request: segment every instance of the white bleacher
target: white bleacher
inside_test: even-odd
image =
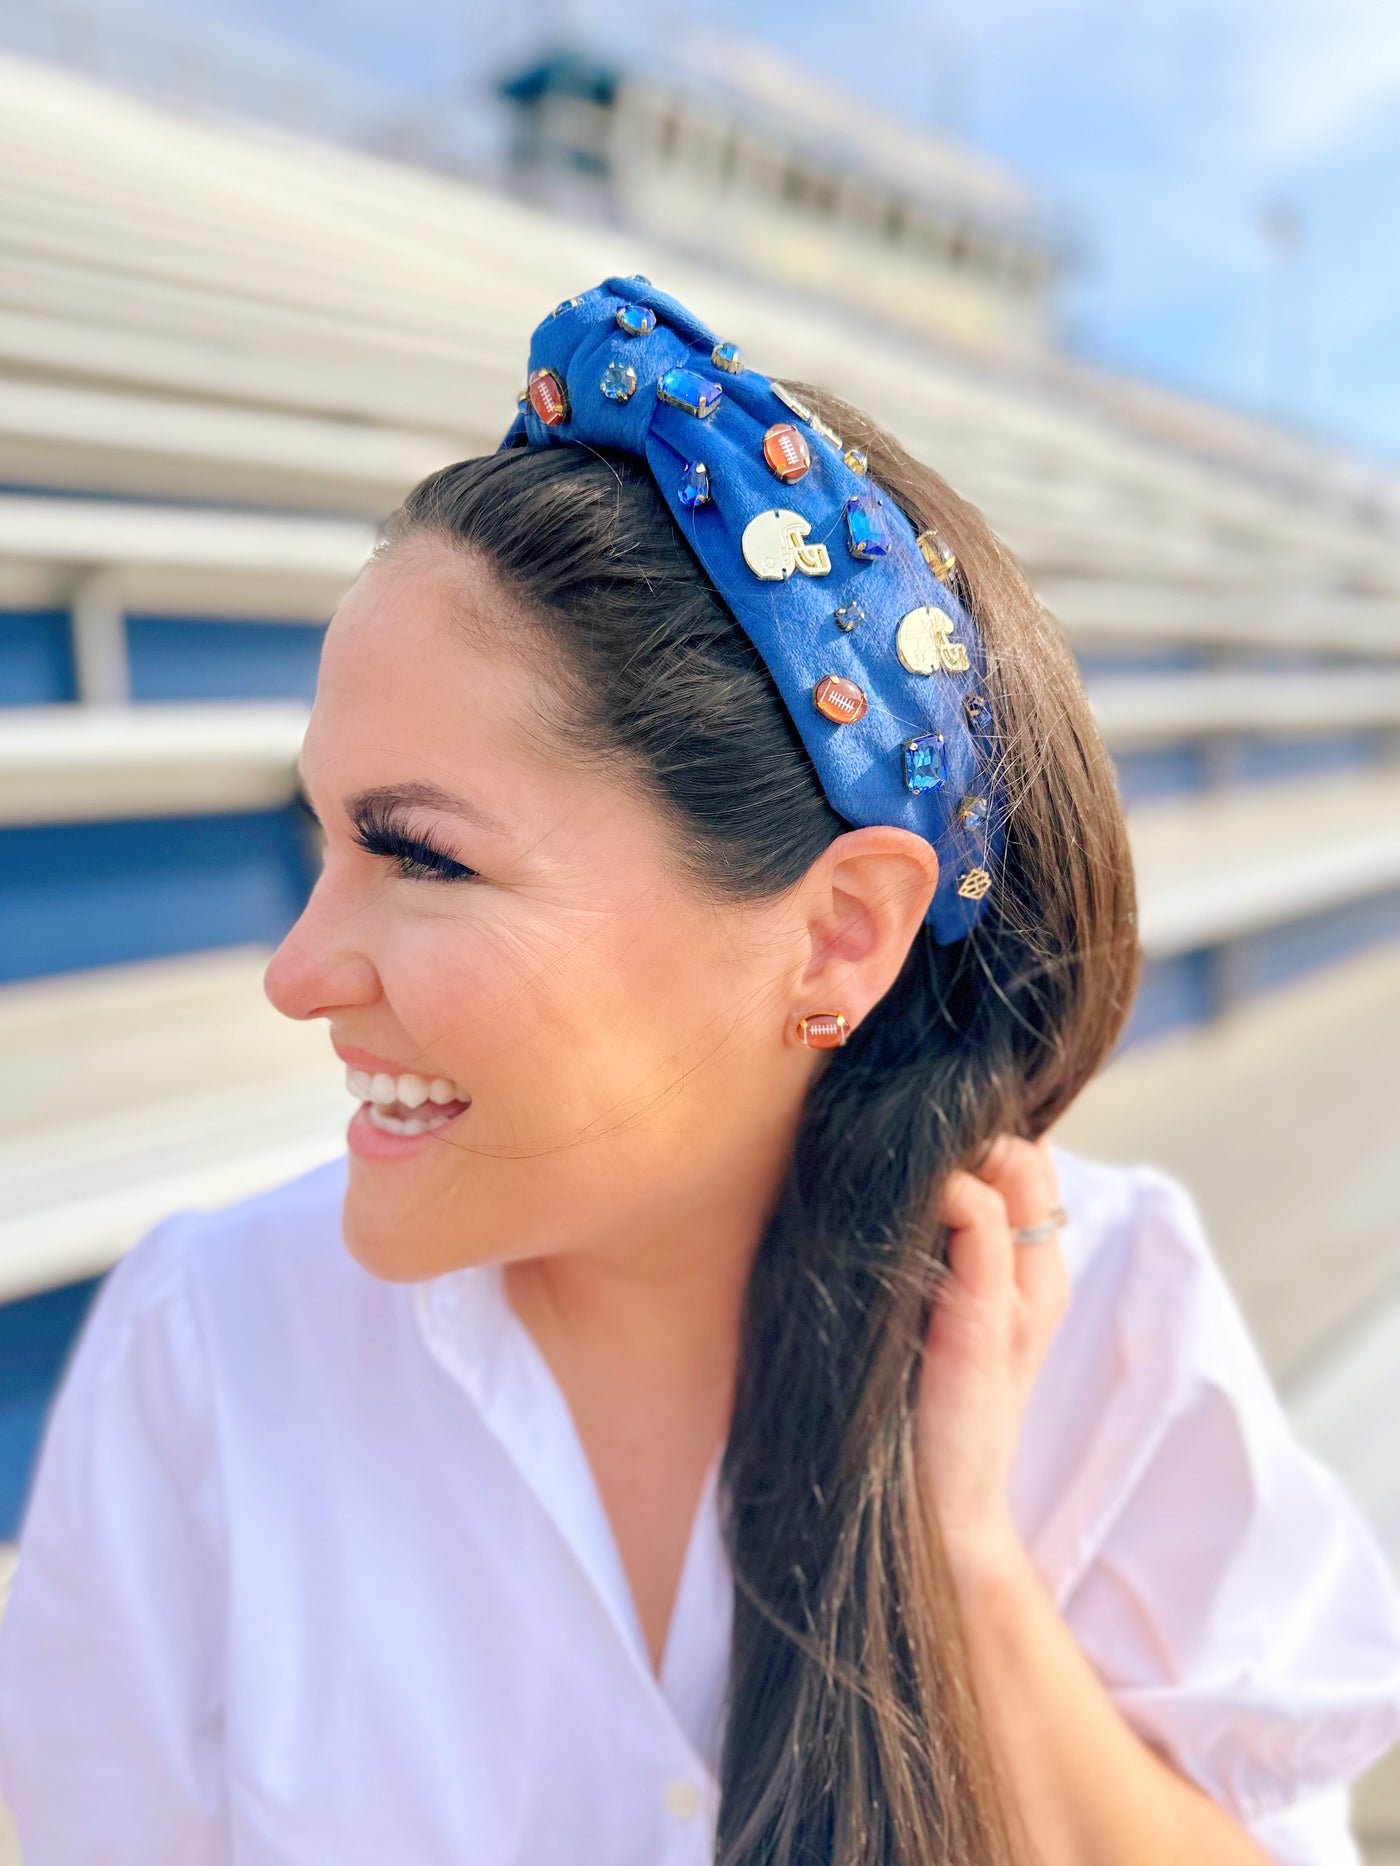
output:
[[[1200,1202],[1210,1235],[1242,1300],[1270,1366],[1319,1431],[1336,1436],[1341,1403],[1331,1387],[1353,1327],[1367,1335],[1400,1300],[1400,1264],[1395,1249],[1394,1111],[1400,1099],[1400,948],[1380,946],[1343,967],[1331,967],[1239,1006],[1219,1023],[1185,1028],[1124,1053],[1088,1087],[1054,1129],[1057,1139],[1091,1157],[1129,1162],[1146,1158],[1182,1177]],[[1400,1411],[1393,1400],[1380,1413],[1392,1430]],[[1400,1359],[1384,1370],[1392,1385],[1400,1379]],[[1399,1516],[1394,1549],[1400,1558]]]
[[[1360,768],[1337,774],[1164,798],[1142,803],[1128,811],[1134,861],[1138,880],[1140,933],[1146,954],[1153,959],[1208,947],[1400,888],[1400,770]]]
[[[34,706],[13,710],[0,733],[0,825],[105,821],[276,809],[296,796],[294,768],[306,727],[307,708],[298,702],[157,703],[138,706]]]
[[[75,585],[99,568],[114,599],[130,614],[323,622],[373,547],[374,528],[361,520],[294,513],[248,511],[0,492],[0,610],[59,606],[71,598]]]
[[[1178,577],[1222,630],[1249,619],[1244,639],[1311,641],[1393,655],[1400,580],[1393,544],[1373,514],[1395,500],[1388,482],[1336,492],[1326,458],[1318,455],[1313,497],[1269,483],[1263,443],[1254,474],[1211,463],[1212,423],[1199,421],[1196,453],[1140,432],[1070,371],[1023,376],[959,366],[846,316],[792,303],[651,252],[627,235],[572,226],[465,185],[265,132],[182,122],[66,75],[0,59],[0,474],[39,461],[48,484],[90,485],[95,451],[112,488],[170,497],[257,497],[375,516],[422,469],[496,441],[509,419],[538,309],[611,268],[658,272],[744,342],[756,362],[838,386],[883,418],[986,508],[1077,638],[1139,633],[1145,593],[1149,627],[1189,635],[1191,602],[1177,612],[1152,600],[1152,585]]]
[[[98,970],[0,988],[0,1052],[5,1058],[4,1122],[0,1134],[0,1302],[101,1272],[163,1214],[189,1204],[217,1204],[264,1187],[343,1150],[344,1127],[352,1108],[322,1025],[293,1024],[272,1010],[260,989],[266,951],[236,949]]]
[[[1088,689],[1096,721],[1114,752],[1234,735],[1297,738],[1400,727],[1400,670],[1328,666],[1305,670],[1220,668],[1197,672],[1157,672],[1147,675],[1093,675]]]

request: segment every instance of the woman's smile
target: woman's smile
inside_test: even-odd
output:
[[[403,1160],[422,1150],[430,1136],[445,1128],[465,1114],[471,1103],[471,1094],[448,1077],[415,1071],[354,1045],[333,1041],[333,1047],[346,1065],[346,1089],[360,1103],[347,1132],[348,1146],[362,1159],[381,1162]]]
[[[423,1151],[447,1128],[467,1113],[466,1106],[460,1105],[425,1118],[396,1116],[374,1102],[362,1101],[347,1127],[347,1145],[361,1160],[380,1163],[403,1161]]]

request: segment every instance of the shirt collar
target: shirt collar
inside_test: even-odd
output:
[[[450,1271],[414,1285],[414,1303],[418,1324],[431,1353],[459,1385],[465,1389],[484,1416],[490,1417],[497,1401],[513,1331],[519,1324],[506,1295],[503,1264],[491,1262]]]
[[[709,1471],[691,1533],[667,1642],[662,1681],[655,1679],[620,1556],[564,1396],[506,1294],[504,1265],[488,1262],[448,1272],[414,1285],[414,1310],[429,1353],[466,1394],[533,1489],[610,1612],[621,1637],[659,1704],[664,1702],[694,1751],[696,1766],[712,1779],[718,1766],[732,1611],[732,1585],[717,1512],[718,1455]]]

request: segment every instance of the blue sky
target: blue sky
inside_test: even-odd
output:
[[[1334,435],[1400,460],[1400,8],[1361,0],[1154,0],[1132,7],[1095,0],[986,0],[959,28],[969,79],[959,128],[1027,173],[1074,211],[1090,248],[1091,262],[1066,295],[1068,326],[1077,347],[1106,360]],[[1301,232],[1295,248],[1283,252],[1263,234],[1269,204],[1286,202]]]
[[[438,112],[484,74],[508,66],[551,29],[629,40],[641,51],[682,31],[762,35],[824,73],[841,74],[906,117],[947,128],[1004,159],[1036,183],[1075,228],[1086,258],[1064,285],[1061,316],[1067,340],[1086,356],[1400,460],[1400,0],[975,0],[859,0],[709,0],[683,7],[674,0],[519,0],[511,7],[430,0],[187,0],[177,8],[184,33],[198,20],[219,39],[243,35],[258,57],[279,43],[302,54],[308,75],[339,73],[357,110],[375,93]],[[1264,236],[1269,204],[1284,203],[1301,236],[1287,251]]]

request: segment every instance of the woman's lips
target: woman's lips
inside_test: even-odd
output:
[[[351,1151],[364,1160],[379,1163],[401,1162],[413,1157],[444,1137],[446,1131],[467,1112],[468,1104],[454,1104],[443,1112],[448,1118],[418,1131],[404,1133],[387,1130],[376,1121],[373,1103],[362,1102],[352,1117],[347,1130],[347,1143]]]
[[[413,1156],[468,1110],[472,1097],[461,1085],[446,1077],[406,1068],[373,1052],[333,1039],[333,1048],[346,1066],[347,1089],[361,1103],[346,1132],[350,1149],[364,1159],[378,1161],[402,1160]]]
[[[405,1062],[387,1058],[332,1037],[332,1046],[335,1052],[347,1066],[373,1075],[382,1073],[394,1076],[411,1073],[430,1077],[441,1072],[434,1070],[421,1060]]]

